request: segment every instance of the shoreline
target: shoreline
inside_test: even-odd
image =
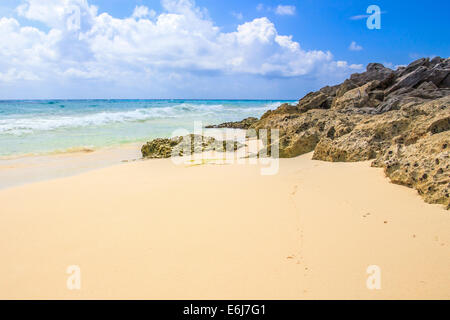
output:
[[[141,152],[141,148],[148,140],[144,140],[140,141],[111,146],[107,146],[95,148],[83,147],[75,147],[62,151],[53,151],[40,154],[32,154],[12,156],[9,158],[0,158],[0,190],[32,183],[49,180],[73,176],[89,171],[103,168],[131,161],[143,160]],[[221,129],[213,129],[203,128],[203,136],[213,136],[215,132],[224,135],[227,133],[233,138],[243,134],[246,130],[225,128]]]
[[[73,176],[89,171],[99,169],[118,164],[124,161],[129,161],[136,160],[141,158],[140,151],[141,143],[129,143],[118,146],[107,147],[86,151],[51,152],[43,154],[20,156],[9,159],[0,159],[0,190],[2,190],[17,186],[49,180]]]

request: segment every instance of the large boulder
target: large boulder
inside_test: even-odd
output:
[[[332,108],[336,109],[351,108],[360,108],[364,107],[375,108],[380,104],[384,97],[383,91],[378,90],[376,92],[372,90],[378,87],[380,83],[378,80],[374,80],[365,84],[361,86],[350,90],[345,93],[340,97],[336,98],[333,103]]]
[[[378,80],[382,85],[387,86],[394,80],[395,73],[392,69],[384,67],[382,64],[376,63],[369,63],[366,69],[366,72],[362,73],[356,73],[351,75],[349,81],[358,87],[359,87],[371,81]]]
[[[415,70],[420,67],[425,66],[425,67],[430,65],[430,61],[429,58],[421,58],[412,62],[407,66],[399,71],[398,76],[401,77]],[[436,60],[433,61],[436,62]]]
[[[386,90],[386,95],[388,95],[393,92],[401,88],[411,88],[420,83],[427,80],[425,79],[431,75],[431,70],[425,66],[421,66],[416,69],[409,73],[408,73],[397,79],[395,84]]]
[[[330,110],[314,109],[297,115],[285,114],[279,114],[263,119],[253,128],[257,130],[262,129],[279,129],[279,153],[281,158],[289,158],[313,151],[319,142],[324,137],[338,138],[349,133],[363,117],[357,114],[349,115]]]
[[[230,151],[234,151],[243,147],[244,145],[236,141],[219,141],[212,137],[208,137],[192,134],[184,137],[164,138],[159,138],[151,141],[142,146],[141,150],[143,158],[151,158],[155,159],[160,158],[169,158],[173,156],[181,156],[189,154],[198,153],[209,151],[217,151],[221,152]]]
[[[386,96],[402,88],[411,88],[420,86],[424,82],[432,82],[436,87],[443,88],[447,87],[446,79],[450,73],[450,60],[437,57],[431,61],[427,58],[420,59],[413,62],[404,69],[399,72],[394,84],[386,90]],[[437,90],[433,88],[434,89],[430,91]]]
[[[330,100],[329,96],[319,91],[317,92],[311,93],[302,98],[297,105],[299,112],[305,112],[312,109],[329,109],[331,105],[332,99],[332,97]]]
[[[298,111],[302,113],[314,109],[330,109],[332,105],[334,99],[340,86],[336,85],[337,86],[326,86],[322,88],[316,92],[312,92],[308,94],[298,102],[297,107]]]

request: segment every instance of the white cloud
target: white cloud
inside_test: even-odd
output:
[[[363,47],[359,45],[354,41],[352,41],[349,47],[349,50],[354,51],[359,51],[363,50]]]
[[[399,69],[400,68],[406,67],[408,65],[396,65],[392,68],[395,70]]]
[[[363,64],[351,64],[349,67],[350,69],[355,70],[360,70],[364,69],[364,68]]]
[[[140,18],[150,17],[151,18],[156,16],[156,12],[153,10],[149,10],[149,8],[145,6],[136,6],[131,17],[139,19]]]
[[[361,20],[369,18],[372,15],[368,14],[361,14],[359,15],[355,15],[348,18],[351,20]],[[386,11],[381,11],[380,14],[385,14],[388,12]]]
[[[99,14],[96,7],[89,4],[87,0],[27,0],[17,8],[18,15],[28,19],[40,21],[49,27],[49,32],[33,27],[21,26],[15,18],[0,18],[0,82],[9,83],[16,81],[40,81],[42,86],[60,85],[66,83],[96,80],[96,85],[111,88],[113,83],[118,86],[142,86],[165,89],[169,86],[186,86],[190,77],[201,79],[211,76],[241,76],[290,78],[303,76],[318,77],[333,72],[349,73],[353,66],[335,62],[330,51],[304,50],[291,36],[279,34],[274,24],[266,16],[240,24],[234,32],[222,32],[208,16],[207,11],[198,7],[190,0],[162,0],[163,12],[158,15],[145,6],[137,6],[130,18],[118,19],[106,13]]]
[[[25,3],[18,6],[16,10],[19,15],[31,20],[36,20],[41,22],[50,27],[64,30],[68,28],[73,20],[78,20],[83,22],[82,26],[84,30],[89,29],[92,25],[97,14],[97,7],[88,4],[87,0],[25,0]]]
[[[295,15],[296,9],[296,7],[292,5],[278,5],[276,9],[275,8],[275,13],[279,15]]]
[[[232,12],[232,14],[235,18],[239,20],[243,20],[243,18],[244,18],[242,13],[240,12]]]
[[[344,69],[348,69],[346,68],[353,70],[360,70],[364,68],[362,64],[355,64],[347,65],[349,64],[345,61],[336,61],[336,66],[339,68]]]
[[[365,14],[361,14],[363,15],[358,15],[352,16],[351,15],[350,20],[359,20],[366,19],[371,15]]]

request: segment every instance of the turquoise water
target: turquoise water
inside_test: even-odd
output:
[[[250,116],[258,117],[268,110],[275,108],[285,101],[275,100],[256,101],[244,100],[46,100],[34,101],[0,101],[0,157],[33,154],[42,154],[54,152],[62,152],[79,148],[98,148],[148,140],[158,137],[169,137],[174,130],[182,128],[192,132],[194,127],[194,121],[201,121],[203,125],[216,124],[229,121],[237,121]]]

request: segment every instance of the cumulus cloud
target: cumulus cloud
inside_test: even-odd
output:
[[[349,50],[352,51],[359,51],[363,50],[363,47],[359,45],[354,41],[352,41],[349,47]]]
[[[35,27],[23,26],[14,18],[0,18],[0,82],[27,81],[44,81],[50,83],[58,83],[71,80],[100,80],[109,84],[117,82],[164,84],[186,83],[185,79],[193,75],[203,76],[236,75],[288,78],[332,72],[349,73],[354,66],[334,61],[333,56],[329,51],[303,49],[291,36],[279,34],[274,24],[266,16],[240,24],[234,32],[222,32],[209,17],[207,11],[197,7],[192,0],[162,0],[163,13],[158,14],[144,6],[137,6],[130,18],[118,19],[107,13],[99,13],[97,7],[89,4],[87,0],[27,0],[15,10],[23,18],[39,21],[49,27],[46,32]]]
[[[154,17],[156,16],[156,12],[153,10],[149,10],[149,8],[145,6],[136,6],[133,12],[132,17],[135,18],[140,19],[138,18]]]
[[[275,10],[275,13],[279,15],[295,15],[296,9],[296,7],[292,5],[278,5]]]

